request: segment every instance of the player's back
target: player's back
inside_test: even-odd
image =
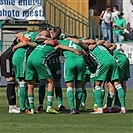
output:
[[[38,60],[40,58],[45,58],[47,54],[53,51],[54,49],[54,47],[46,45],[38,45],[32,52],[29,57],[30,58],[32,58]]]
[[[63,45],[76,49],[80,51],[82,51],[81,45],[80,47],[79,45],[75,43],[70,40],[58,40],[58,43],[62,45]],[[82,58],[82,57],[70,51],[65,51],[67,50],[63,51],[63,53],[66,59],[67,58],[73,58],[71,59],[78,58]]]
[[[105,47],[100,45],[98,45],[92,50],[94,51],[91,51],[101,63],[104,63],[106,61],[110,61],[115,59],[113,57]]]

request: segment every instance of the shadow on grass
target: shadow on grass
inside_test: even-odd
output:
[[[128,108],[127,113],[133,113],[133,109],[129,109]]]

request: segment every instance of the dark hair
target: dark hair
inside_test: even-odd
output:
[[[118,16],[123,16],[125,14],[122,12],[121,11],[119,15],[118,13]]]
[[[61,34],[61,28],[59,27],[54,27],[53,31],[55,32],[57,36],[60,36]]]
[[[112,6],[117,9],[116,10],[120,9],[119,8],[119,6],[117,5]]]
[[[76,35],[71,36],[73,35],[68,35],[65,37],[77,38],[77,39],[80,38]]]
[[[111,8],[111,6],[109,5],[107,5],[106,8]]]

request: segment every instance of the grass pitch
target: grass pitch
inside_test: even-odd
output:
[[[46,113],[30,115],[22,114],[9,114],[8,111],[8,107],[6,95],[6,88],[0,88],[0,133],[133,133],[133,89],[128,89],[127,92],[126,101],[126,105],[128,112],[127,114],[120,114],[116,113],[112,114],[111,113],[105,114],[89,114],[92,110],[93,104],[92,93],[92,89],[87,89],[87,95],[88,93],[87,100],[87,108],[85,112],[82,112],[78,115],[69,115],[69,112],[57,114],[46,114]],[[64,104],[69,110],[69,106],[66,99],[66,91],[64,88],[63,91],[64,99],[63,97]],[[37,101],[38,94],[38,90],[36,87],[35,92],[35,106],[37,109],[38,103],[38,99]],[[56,98],[54,98],[53,107],[57,109],[57,102]],[[46,100],[45,98],[44,105],[45,110],[46,108]],[[19,107],[19,101],[17,98],[17,104]]]

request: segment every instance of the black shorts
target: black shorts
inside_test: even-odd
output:
[[[12,58],[13,54],[12,49],[10,46],[1,56],[1,76],[4,76],[5,78],[14,77],[15,76],[13,70],[12,62]]]

